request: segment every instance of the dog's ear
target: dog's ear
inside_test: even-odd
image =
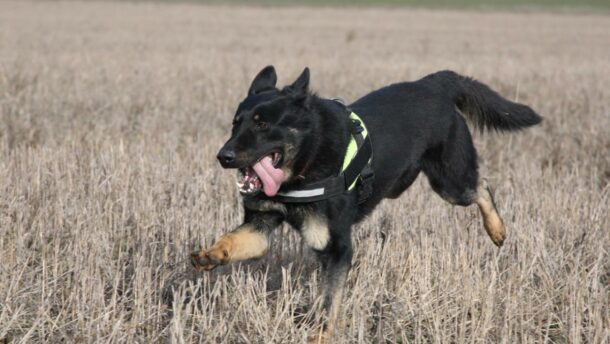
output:
[[[276,85],[277,79],[276,71],[272,65],[269,65],[261,70],[253,80],[247,95],[253,95],[261,92],[267,90],[274,89]]]
[[[299,77],[289,86],[290,92],[296,98],[301,100],[307,98],[310,75],[309,68],[305,66],[305,68]]]

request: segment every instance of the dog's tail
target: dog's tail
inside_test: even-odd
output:
[[[462,76],[452,71],[441,71],[428,76],[423,79],[434,84],[438,87],[442,88],[454,102],[460,111],[480,130],[512,131],[521,129],[535,125],[542,121],[542,117],[540,116],[528,106],[510,101],[501,96],[486,85],[471,78]]]

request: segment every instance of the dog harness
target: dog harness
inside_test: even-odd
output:
[[[358,203],[362,203],[372,195],[372,187],[374,176],[371,166],[372,156],[372,146],[370,137],[364,123],[358,115],[344,106],[349,115],[351,122],[351,138],[348,145],[340,173],[336,176],[327,178],[319,181],[304,185],[298,189],[288,190],[280,189],[276,196],[271,197],[272,200],[287,203],[306,203],[324,200],[356,190],[358,193]],[[343,105],[340,101],[334,100],[340,103]]]

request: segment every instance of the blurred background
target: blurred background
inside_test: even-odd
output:
[[[341,97],[350,102],[374,89],[399,81],[415,80],[439,70],[450,69],[486,83],[506,97],[529,105],[546,118],[540,126],[515,134],[474,134],[482,171],[495,188],[497,204],[508,228],[508,240],[500,251],[486,237],[476,208],[452,207],[435,195],[423,176],[398,200],[383,203],[368,219],[354,228],[355,255],[336,343],[479,342],[506,343],[607,343],[610,339],[610,226],[609,215],[610,147],[610,3],[606,0],[543,0],[271,1],[0,1],[0,342],[30,343],[47,342],[303,343],[312,324],[301,320],[315,314],[317,264],[296,233],[287,226],[276,231],[269,256],[257,261],[223,267],[206,274],[196,274],[186,261],[189,253],[238,225],[243,215],[233,173],[221,169],[214,157],[229,134],[232,117],[257,71],[271,63],[277,68],[280,86],[293,81],[306,65],[311,68],[311,88],[323,97]]]

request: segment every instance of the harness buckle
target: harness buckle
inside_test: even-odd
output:
[[[353,129],[352,127],[352,132],[355,134],[359,134],[363,132],[364,130],[364,128],[359,120],[356,119],[352,119]]]
[[[362,171],[358,180],[358,204],[362,204],[372,195],[373,191],[374,172],[368,164]]]

